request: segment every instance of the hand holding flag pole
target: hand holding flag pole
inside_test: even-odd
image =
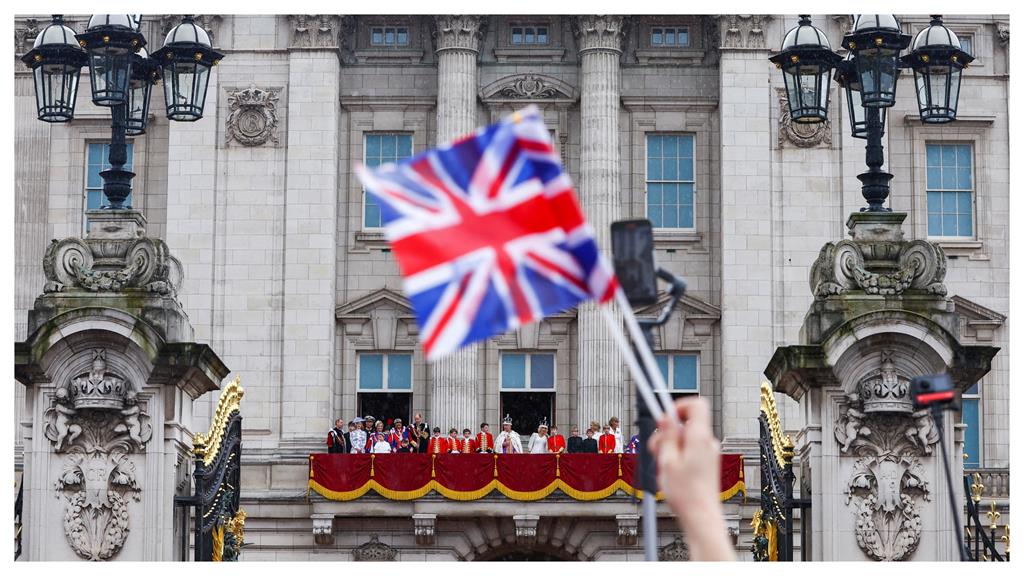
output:
[[[530,106],[502,120],[448,144],[372,170],[360,165],[356,171],[370,197],[379,204],[382,223],[403,277],[404,290],[416,315],[426,359],[433,361],[470,344],[511,330],[592,299],[596,301],[651,413],[659,416],[667,411],[673,419],[678,420],[660,370],[610,266],[600,250],[580,207],[537,107]],[[620,326],[605,305],[613,299],[618,300],[626,326],[655,385],[654,390],[632,353]]]

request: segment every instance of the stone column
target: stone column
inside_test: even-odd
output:
[[[620,75],[619,64],[624,16],[579,16],[573,20],[573,29],[577,40],[581,70],[581,145],[579,197],[589,222],[595,231],[601,250],[610,255],[610,224],[620,216],[620,160],[619,141]],[[577,391],[577,420],[581,426],[586,426],[592,418],[604,423],[612,416],[617,416],[625,423],[629,421],[624,412],[626,394],[620,354],[596,306],[591,302],[578,307],[578,335],[579,345]]]
[[[434,17],[438,67],[437,142],[441,144],[471,132],[477,128],[477,58],[480,42],[486,26],[486,19],[480,16],[445,15]],[[433,364],[433,384],[428,422],[441,426],[469,427],[474,430],[478,424],[478,387],[481,381],[480,345],[473,345]]]

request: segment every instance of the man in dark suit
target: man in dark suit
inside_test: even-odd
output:
[[[344,423],[343,419],[339,418],[335,422],[335,426],[329,431],[326,442],[328,449],[328,453],[345,453],[347,435],[344,428]]]

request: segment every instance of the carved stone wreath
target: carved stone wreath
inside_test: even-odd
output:
[[[253,85],[246,89],[228,92],[229,114],[226,121],[226,142],[234,140],[245,146],[259,146],[269,141],[278,142],[276,131],[279,122],[276,106],[279,96],[279,90],[258,88]]]
[[[778,144],[781,149],[787,142],[799,148],[828,147],[832,145],[832,128],[830,119],[826,118],[824,122],[812,124],[792,122],[790,113],[788,99],[784,90],[778,89],[780,113],[778,135]]]
[[[556,87],[548,83],[541,77],[534,75],[526,75],[513,81],[498,92],[498,96],[515,99],[541,99],[561,97],[566,97]]]
[[[916,240],[909,242],[859,242],[851,240],[844,241],[825,243],[811,269],[810,284],[813,292],[817,298],[825,298],[851,290],[862,290],[868,295],[898,295],[909,289],[922,290],[930,294],[945,295],[947,291],[944,282],[947,264],[945,254],[940,246],[923,240]],[[868,270],[866,263],[869,259],[873,261],[888,261],[894,264],[892,271],[876,272]]]
[[[354,561],[395,561],[397,554],[397,550],[390,546],[379,541],[378,535],[375,534],[371,536],[370,540],[352,551]]]
[[[658,557],[659,561],[689,561],[689,552],[686,545],[680,536],[677,536],[673,542],[663,547],[659,550]]]

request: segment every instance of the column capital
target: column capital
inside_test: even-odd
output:
[[[436,52],[447,50],[459,50],[479,52],[480,41],[486,31],[487,21],[486,16],[462,15],[438,15],[433,18],[434,25],[433,34],[436,44]]]
[[[573,32],[578,42],[578,52],[582,54],[587,51],[602,50],[620,53],[626,20],[625,16],[595,15],[581,15],[573,18],[572,23]]]
[[[769,49],[765,39],[765,28],[774,19],[774,15],[758,14],[729,14],[718,16],[720,28],[720,48],[729,49],[746,49],[765,50]]]
[[[339,44],[339,24],[345,17],[340,15],[320,14],[310,15],[299,14],[287,16],[291,26],[289,48],[337,48]]]

